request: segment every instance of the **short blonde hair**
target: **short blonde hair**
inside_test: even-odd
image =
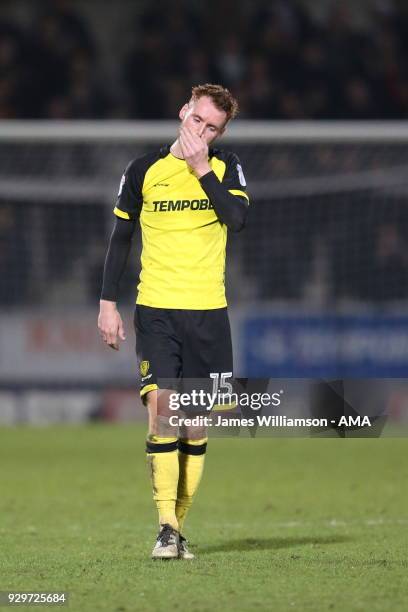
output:
[[[199,85],[192,87],[192,100],[196,100],[204,96],[211,98],[216,108],[225,112],[227,116],[227,121],[236,117],[239,111],[238,103],[229,90],[218,84],[208,84]]]

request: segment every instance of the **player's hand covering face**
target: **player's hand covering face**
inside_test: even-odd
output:
[[[180,144],[184,159],[185,159],[189,166],[195,170],[202,168],[208,171],[208,145],[204,137],[196,134],[189,128],[183,125],[180,127],[179,140]]]
[[[181,109],[180,114],[181,123],[179,135],[179,141],[183,156],[191,168],[198,174],[204,174],[210,170],[208,163],[208,145],[224,132],[227,117],[225,111],[217,109],[210,97],[204,96],[196,100],[192,100]]]
[[[192,100],[181,109],[179,116],[182,122],[182,127],[186,127],[203,139],[209,145],[219,136],[225,131],[225,126],[227,117],[226,112],[217,108],[209,97],[204,96],[196,100]]]
[[[195,172],[199,176],[203,175],[210,171],[208,160],[208,146],[219,136],[224,132],[227,117],[226,112],[217,108],[211,98],[207,96],[203,96],[197,100],[192,100],[181,109],[180,114],[181,123],[178,141],[184,158],[188,164]]]

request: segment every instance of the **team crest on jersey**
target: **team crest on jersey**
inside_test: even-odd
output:
[[[147,374],[149,370],[150,365],[149,361],[145,360],[140,363],[140,373],[142,377],[146,377]]]
[[[125,174],[124,174],[121,179],[119,187],[118,196],[119,197],[121,195],[122,191],[126,178]]]
[[[246,186],[246,181],[242,168],[243,167],[239,164],[237,164],[237,170],[240,184],[244,187]]]

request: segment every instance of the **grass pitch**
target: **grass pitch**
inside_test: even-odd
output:
[[[197,557],[195,561],[151,561],[150,554],[156,534],[156,515],[151,497],[144,455],[145,427],[135,426],[92,425],[80,427],[0,429],[0,591],[69,591],[69,611],[165,611],[272,610],[395,611],[408,609],[408,439],[211,439],[203,481],[186,525],[186,534]]]

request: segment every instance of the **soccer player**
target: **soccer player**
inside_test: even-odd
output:
[[[229,121],[237,115],[238,104],[228,90],[219,85],[207,84],[193,87],[191,99],[180,109],[179,116],[181,123],[177,139],[172,144],[130,162],[122,178],[114,211],[116,218],[106,257],[98,323],[100,333],[105,343],[118,351],[120,341],[125,340],[124,326],[116,305],[119,282],[127,260],[136,223],[140,222],[142,233],[141,271],[135,313],[136,349],[141,377],[141,395],[149,412],[149,427],[146,449],[153,485],[153,496],[159,513],[159,534],[152,553],[153,558],[194,558],[182,533],[186,516],[202,475],[207,444],[206,428],[164,429],[159,403],[163,393],[158,391],[161,379],[208,379],[213,374],[225,377],[232,376],[232,348],[224,282],[227,229],[236,232],[241,230],[245,224],[249,202],[244,175],[238,157],[232,153],[208,147],[224,132]]]

